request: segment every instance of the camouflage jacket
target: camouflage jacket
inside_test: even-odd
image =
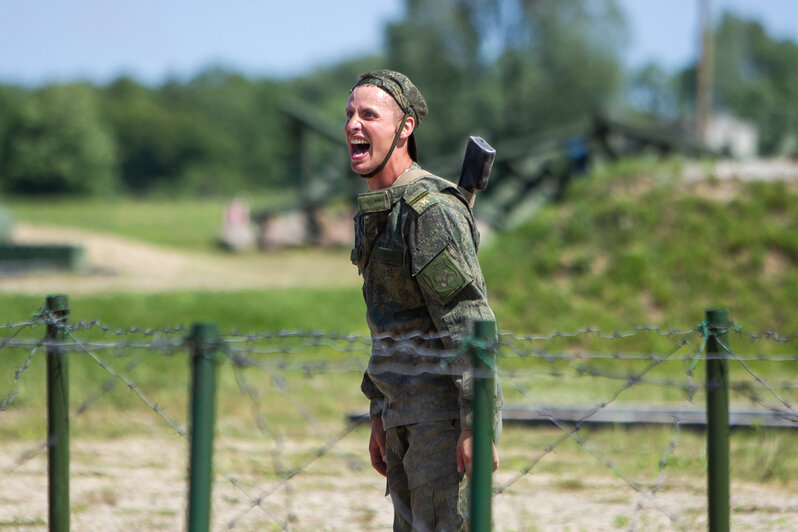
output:
[[[471,323],[476,320],[493,320],[494,316],[488,304],[485,284],[477,258],[478,235],[469,204],[454,184],[425,172],[416,164],[391,188],[358,195],[358,212],[355,216],[355,245],[351,258],[362,276],[368,323],[373,339],[372,354],[361,385],[362,392],[371,400],[370,416],[382,416],[384,428],[414,423],[459,418],[465,427],[471,425],[471,382],[467,355],[458,352],[457,344],[471,333]]]

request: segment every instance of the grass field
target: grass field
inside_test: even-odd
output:
[[[694,330],[708,307],[725,306],[744,333],[731,332],[732,347],[741,354],[788,357],[795,351],[798,316],[791,303],[798,294],[797,194],[794,185],[779,183],[685,183],[678,178],[679,165],[637,161],[602,171],[572,188],[563,203],[548,207],[516,231],[489,239],[480,254],[499,328],[521,336],[534,334],[553,338],[509,342],[500,364],[507,404],[522,406],[657,406],[703,408],[704,394],[689,395],[681,386],[703,382],[703,364],[689,360],[701,351],[702,337],[696,333],[685,347],[675,349],[682,336],[667,330]],[[175,444],[173,430],[141,397],[150,399],[181,427],[187,425],[188,349],[154,349],[155,340],[178,344],[192,322],[214,322],[225,336],[299,331],[322,333],[273,343],[261,337],[242,347],[244,354],[265,364],[221,365],[218,423],[227,470],[258,484],[256,472],[271,479],[280,468],[300,467],[321,448],[338,463],[311,472],[300,490],[350,477],[360,488],[347,483],[354,499],[368,499],[381,490],[364,456],[367,433],[359,429],[335,445],[335,437],[346,428],[345,415],[366,409],[358,385],[369,347],[336,339],[339,334],[367,335],[359,288],[293,288],[70,294],[71,323],[98,319],[110,330],[102,331],[95,325],[76,332],[98,358],[136,385],[133,390],[84,352],[71,355],[72,404],[89,406],[72,421],[74,441],[112,442],[152,438],[165,448]],[[496,500],[506,513],[496,530],[628,530],[637,521],[637,530],[679,530],[662,509],[678,514],[685,530],[704,528],[702,503],[706,469],[705,435],[669,427],[579,431],[580,439],[561,440],[562,430],[507,427],[501,441],[502,465],[496,477],[507,483],[529,467],[531,471]],[[70,200],[51,203],[11,201],[12,214],[22,222],[93,229],[187,251],[212,252],[223,201],[141,202],[127,199],[103,202]],[[731,442],[735,530],[795,530],[798,516],[790,500],[798,490],[793,472],[798,468],[798,437],[791,431],[758,428],[733,432]],[[10,461],[43,436],[44,357],[32,348],[1,348],[0,353],[0,402],[18,392],[0,416],[0,440],[16,442]],[[732,395],[733,406],[795,410],[796,361],[772,362],[765,360],[732,365],[731,381],[749,385]],[[3,323],[23,323],[42,306],[44,297],[11,293],[2,293]],[[93,507],[121,508],[112,484],[89,497],[80,512],[88,522],[96,518]],[[611,358],[615,354],[671,353],[676,360],[655,366],[638,386],[628,383],[646,369],[648,361]],[[297,530],[316,530],[314,516],[297,511],[303,496],[294,492],[276,512],[297,512]],[[384,509],[364,506],[356,530],[386,527]],[[627,338],[607,338],[594,333],[569,334],[586,327],[599,327],[607,336],[645,324],[661,326],[661,331],[637,331]],[[661,505],[638,515],[639,493],[630,484],[652,489],[662,483],[654,497]],[[40,530],[42,524],[23,527],[24,518],[1,514],[0,530]],[[568,513],[569,502],[597,515],[596,525],[550,512]],[[150,529],[171,530],[180,522],[179,510]],[[782,342],[747,335],[774,329],[790,341]],[[225,492],[222,507],[246,504],[246,498]],[[39,339],[45,332],[41,325],[21,331],[20,338]],[[1,338],[9,338],[18,328],[0,328]],[[153,463],[157,463],[158,449],[147,449]],[[15,378],[30,356],[30,367]],[[0,501],[13,498],[0,489]],[[564,355],[558,360],[540,353]],[[538,501],[538,492],[552,496]]]
[[[104,232],[166,246],[194,250],[216,250],[216,243],[225,206],[230,198],[189,199],[158,199],[152,200],[121,198],[83,199],[38,199],[15,198],[4,203],[16,220],[43,225],[72,227]],[[253,212],[278,208],[295,201],[293,193],[277,191],[271,194],[252,197],[243,196],[249,203]]]

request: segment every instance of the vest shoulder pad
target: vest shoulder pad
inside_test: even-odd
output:
[[[467,211],[470,211],[468,204],[468,200],[459,192],[454,184],[442,178],[430,174],[416,180],[408,186],[408,190],[404,193],[403,197],[406,204],[419,215],[421,215],[435,205],[441,202],[444,194],[456,198],[462,202]]]

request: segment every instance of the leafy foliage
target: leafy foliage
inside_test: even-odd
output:
[[[0,191],[14,194],[47,195],[58,194],[105,195],[120,192],[142,195],[224,195],[289,187],[304,191],[303,201],[313,201],[336,192],[347,196],[360,182],[343,178],[348,174],[342,142],[341,123],[346,96],[359,73],[378,68],[393,68],[407,73],[424,93],[431,111],[418,133],[421,162],[431,165],[461,152],[467,136],[479,134],[497,143],[511,138],[518,146],[540,133],[582,122],[594,113],[619,109],[670,121],[690,122],[694,110],[695,66],[674,74],[652,64],[626,74],[621,67],[621,54],[628,39],[624,17],[615,0],[456,0],[406,0],[403,18],[387,26],[385,55],[371,53],[289,80],[254,79],[213,66],[187,81],[170,80],[154,88],[123,77],[102,88],[84,84],[53,85],[36,90],[0,85]],[[766,153],[794,154],[798,135],[798,75],[792,67],[798,60],[797,43],[772,38],[759,23],[728,14],[721,19],[716,30],[714,106],[755,123],[760,129],[760,148]],[[621,101],[624,80],[629,100]]]
[[[781,149],[783,140],[790,134],[798,134],[798,109],[795,104],[798,87],[798,74],[794,67],[798,59],[798,43],[771,38],[759,22],[744,20],[728,13],[720,22],[716,35],[715,96],[719,105],[732,110],[738,115],[754,122],[760,128],[760,146],[765,153],[772,153]]]
[[[620,46],[624,41],[625,23],[615,3],[609,0],[588,3],[571,0],[528,2],[505,0],[434,2],[408,1],[406,20],[388,27],[388,63],[390,67],[407,73],[424,93],[431,111],[430,118],[418,132],[424,150],[446,153],[461,150],[463,139],[476,132],[493,139],[529,134],[588,116],[606,106],[621,85]]]
[[[724,307],[751,332],[768,329],[798,330],[798,316],[789,310],[793,299],[798,296],[798,225],[798,189],[784,183],[707,181],[701,186],[681,181],[678,163],[662,166],[646,160],[628,161],[606,169],[570,188],[563,203],[550,206],[512,233],[497,236],[482,252],[481,260],[503,328],[518,330],[546,331],[593,326],[612,329],[645,322],[682,327],[702,321],[704,308]]]
[[[212,68],[184,85],[172,82],[166,84],[154,93],[129,79],[119,79],[105,91],[107,116],[117,135],[120,152],[121,179],[129,191],[139,194],[156,191],[175,193],[188,191],[197,194],[229,194],[248,187],[278,186],[284,184],[286,177],[282,155],[285,150],[285,139],[280,130],[282,125],[279,107],[282,92],[278,85],[270,82],[252,82],[239,75]]]
[[[3,171],[0,175],[0,182],[6,191],[14,193],[108,194],[114,189],[115,146],[99,116],[95,91],[87,85],[65,85],[45,88],[34,93],[28,98],[14,98],[22,105],[14,111],[7,109],[4,114],[10,115],[1,159]]]
[[[460,151],[467,135],[480,134],[493,138],[527,134],[592,113],[614,95],[621,77],[618,35],[623,35],[623,20],[613,0],[586,3],[575,0],[524,2],[516,0],[463,0],[456,2],[408,0],[405,19],[387,27],[387,56],[367,55],[291,80],[256,80],[219,68],[210,68],[184,83],[171,79],[159,87],[147,87],[125,76],[102,88],[85,85],[56,85],[35,91],[0,86],[0,183],[4,192],[20,194],[103,194],[116,190],[137,195],[216,195],[293,186],[303,190],[327,183],[307,201],[328,194],[331,189],[348,193],[351,187],[340,178],[347,173],[341,128],[345,98],[359,73],[385,67],[404,71],[422,88],[433,115],[418,132],[422,158],[432,159]],[[309,116],[312,133],[297,124]]]
[[[759,148],[764,155],[794,155],[798,150],[795,139],[798,135],[798,108],[795,103],[798,90],[798,75],[794,67],[798,59],[798,43],[770,36],[760,22],[745,19],[727,11],[714,29],[713,60],[713,88],[712,97],[714,112],[728,113],[752,123],[758,128]],[[661,120],[691,122],[696,106],[695,98],[697,65],[693,64],[675,74],[667,72],[657,65],[649,64],[631,73],[627,80],[627,88],[630,106],[636,111]]]

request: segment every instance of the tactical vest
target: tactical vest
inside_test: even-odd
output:
[[[474,245],[478,248],[479,236],[468,199],[458,187],[449,181],[429,173],[415,164],[394,186],[379,191],[360,194],[358,198],[358,213],[354,216],[355,230],[355,245],[350,254],[351,262],[358,267],[359,275],[364,276],[369,260],[374,252],[378,257],[395,263],[402,259],[394,252],[392,257],[386,248],[374,247],[375,241],[385,228],[389,215],[400,201],[404,200],[407,205],[419,215],[440,200],[447,201],[446,197],[436,196],[435,193],[446,194],[451,202],[465,214],[469,220]]]
[[[358,195],[359,212],[355,216],[355,246],[350,257],[363,277],[363,290],[368,323],[372,336],[372,357],[360,388],[371,401],[371,415],[382,414],[385,427],[427,421],[462,418],[461,406],[467,410],[469,402],[461,398],[463,368],[460,362],[448,360],[458,355],[452,347],[467,334],[468,325],[475,320],[494,318],[487,304],[484,282],[476,260],[477,233],[469,203],[452,183],[426,172],[414,165],[402,181],[387,189]]]

